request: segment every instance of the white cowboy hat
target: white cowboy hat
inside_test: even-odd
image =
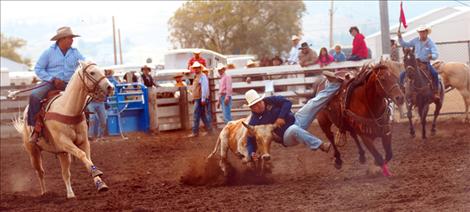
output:
[[[191,68],[203,67],[202,66],[198,61],[197,61],[196,61],[192,64]]]
[[[423,25],[422,25],[418,27],[416,31],[418,32],[427,31],[429,35],[430,34],[431,34],[432,31],[430,27]]]
[[[195,49],[193,52],[193,54],[200,54],[201,52],[201,50],[199,49]]]
[[[249,107],[250,107],[255,104],[264,99],[265,95],[264,93],[261,97],[255,90],[251,89],[245,93],[245,98]]]
[[[246,66],[252,65],[256,63],[254,61],[250,59],[249,61],[248,59]]]
[[[298,35],[293,35],[291,39],[292,41],[296,40],[300,40],[300,37],[296,36]]]
[[[56,41],[62,38],[70,36],[75,37],[80,37],[80,35],[77,35],[73,33],[70,27],[60,27],[56,32],[57,34],[51,38],[51,41]]]
[[[218,71],[222,69],[226,69],[226,66],[220,63],[216,66],[218,67],[216,68]]]

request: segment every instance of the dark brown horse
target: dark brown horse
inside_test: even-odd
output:
[[[422,127],[422,139],[426,139],[426,119],[429,109],[429,105],[434,102],[435,106],[434,117],[432,125],[431,134],[434,135],[436,131],[436,120],[442,107],[444,96],[444,86],[440,84],[439,89],[440,100],[434,99],[434,95],[432,90],[433,86],[432,84],[433,80],[426,63],[423,63],[416,59],[414,52],[414,48],[404,48],[403,51],[404,55],[405,75],[405,92],[407,111],[408,109],[407,115],[409,122],[410,133],[412,137],[415,137],[415,132],[412,120],[412,108],[417,107]]]
[[[390,115],[389,99],[399,105],[404,103],[404,97],[397,83],[397,77],[384,65],[378,64],[374,66],[364,66],[359,72],[355,78],[343,84],[340,90],[332,99],[324,109],[316,116],[321,128],[333,145],[335,158],[335,167],[339,169],[342,164],[341,155],[337,147],[331,127],[334,123],[344,134],[347,130],[353,138],[359,150],[360,160],[361,164],[365,162],[364,151],[358,139],[357,134],[361,137],[365,145],[374,157],[376,165],[381,166],[384,176],[390,176],[386,163],[392,159]],[[382,143],[385,150],[385,160],[374,146],[373,142],[377,137],[382,138]]]

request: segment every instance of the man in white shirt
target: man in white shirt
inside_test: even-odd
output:
[[[298,64],[298,59],[300,44],[300,37],[296,36],[298,35],[293,35],[291,41],[292,39],[292,47],[289,53],[289,57],[287,60],[287,62],[289,65]]]

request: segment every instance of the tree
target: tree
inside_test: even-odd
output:
[[[183,4],[170,19],[168,23],[170,30],[170,40],[173,44],[175,48],[204,48],[225,54],[254,54],[260,56],[271,55],[278,55],[283,52],[287,52],[291,47],[290,37],[294,34],[301,34],[301,19],[306,9],[303,1],[290,1],[286,2],[274,1],[190,1]]]
[[[20,38],[17,38],[13,37],[7,38],[2,32],[1,35],[1,46],[0,55],[3,57],[13,60],[13,61],[31,66],[31,59],[29,58],[24,58],[16,51],[20,48],[21,48],[26,45],[26,41]]]

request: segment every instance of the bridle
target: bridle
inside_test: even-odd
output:
[[[401,92],[400,88],[398,84],[399,83],[394,83],[394,84],[391,88],[387,89],[386,90],[384,86],[383,85],[382,79],[383,81],[384,79],[385,78],[380,76],[382,75],[379,75],[382,70],[383,69],[379,69],[375,74],[380,87],[385,92],[386,98],[391,99],[392,99],[391,93],[396,89],[398,89],[399,92]]]
[[[91,74],[89,74],[86,70],[93,65],[97,66],[96,65],[95,63],[91,63],[82,68],[81,75],[80,72],[78,74],[84,86],[89,94],[93,97],[100,95],[99,83],[107,77],[105,76],[100,77],[97,81]],[[85,81],[85,78],[93,83],[92,87],[89,87]]]

